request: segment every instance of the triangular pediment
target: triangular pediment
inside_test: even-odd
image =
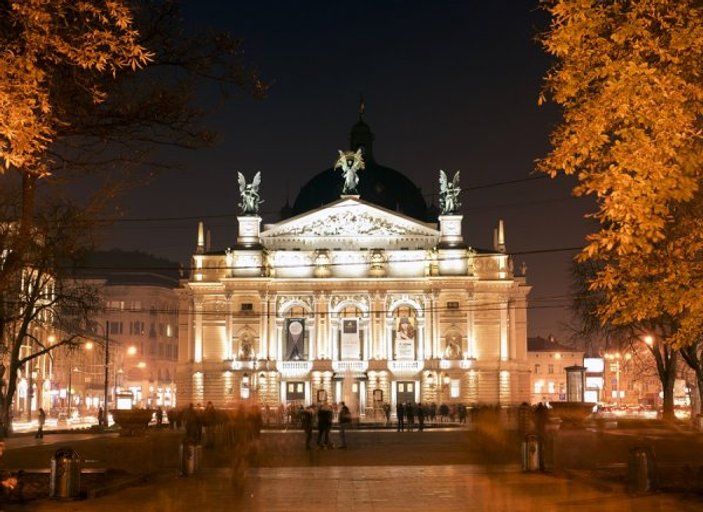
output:
[[[440,233],[433,224],[424,223],[412,218],[360,200],[355,196],[343,198],[337,201],[276,224],[266,225],[261,237],[263,245],[268,248],[301,247],[333,248],[338,247],[378,247],[403,240],[414,246],[420,245],[430,247],[439,239]]]

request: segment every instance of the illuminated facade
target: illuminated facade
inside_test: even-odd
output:
[[[114,405],[114,393],[130,392],[135,406],[151,408],[162,407],[167,408],[175,406],[175,376],[178,357],[178,301],[173,280],[160,275],[137,273],[132,275],[112,275],[103,288],[106,306],[103,322],[107,321],[110,332],[110,358],[113,363],[110,369],[111,400]]]
[[[528,339],[528,356],[531,373],[531,403],[567,400],[567,374],[565,368],[584,365],[584,352],[571,347],[560,344],[551,335],[548,338],[537,337]],[[596,401],[590,393],[592,385],[587,368],[587,376],[585,401]]]
[[[528,286],[524,276],[516,275],[506,250],[502,222],[496,230],[493,251],[472,250],[462,237],[462,215],[439,215],[436,222],[426,222],[364,200],[364,181],[374,169],[369,165],[359,175],[359,195],[341,195],[335,200],[282,221],[264,226],[258,214],[238,216],[238,235],[235,246],[219,252],[207,251],[201,223],[191,276],[180,289],[180,361],[177,379],[178,401],[227,406],[244,399],[263,405],[346,401],[361,417],[377,413],[385,402],[394,406],[399,401],[511,405],[530,399],[530,380],[526,336]]]
[[[86,361],[72,363],[77,370],[71,377],[73,385],[72,406],[93,411],[105,404],[105,379],[107,375],[108,409],[116,406],[116,397],[130,396],[134,406],[154,408],[159,407],[170,408],[176,405],[175,378],[178,355],[178,312],[179,298],[175,291],[179,284],[177,263],[136,252],[113,250],[92,253],[88,264],[96,269],[86,269],[85,276],[98,290],[104,307],[93,315],[94,342],[91,348],[83,344],[81,352]],[[108,328],[109,348],[107,373],[105,369],[105,328]],[[65,370],[60,375],[69,375]]]

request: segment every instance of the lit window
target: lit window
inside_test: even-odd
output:
[[[451,379],[450,384],[450,397],[453,398],[459,398],[460,396],[460,380],[458,379]]]

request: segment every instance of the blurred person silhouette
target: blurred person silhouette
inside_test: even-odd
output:
[[[310,443],[312,440],[314,417],[314,409],[312,406],[308,406],[302,411],[301,416],[301,425],[305,433],[305,449],[310,451],[311,447]]]
[[[542,402],[540,402],[535,409],[534,414],[538,445],[538,454],[540,471],[545,471],[544,452],[546,444],[547,428],[549,421],[549,408]]]
[[[347,448],[346,431],[347,427],[351,424],[352,419],[350,409],[346,406],[345,402],[340,402],[340,408],[338,418],[339,427],[340,431],[340,448],[345,449]]]
[[[46,420],[46,414],[43,408],[39,408],[38,413],[38,429],[35,435],[35,438],[39,439],[43,439],[44,435],[43,431]]]

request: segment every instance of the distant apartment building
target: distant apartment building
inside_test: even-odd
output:
[[[572,366],[582,366],[584,361],[584,352],[572,347],[558,343],[552,335],[547,338],[539,337],[527,337],[527,356],[531,371],[531,403],[565,401],[567,390],[567,379],[566,368]]]
[[[75,369],[73,377],[78,397],[73,397],[73,406],[83,406],[89,410],[104,405],[105,381],[107,377],[108,408],[116,407],[116,396],[131,393],[134,406],[155,408],[160,406],[166,408],[175,406],[175,374],[178,357],[178,299],[174,290],[178,285],[178,272],[175,264],[139,253],[111,251],[97,254],[90,262],[90,278],[100,290],[104,306],[103,310],[94,317],[95,344],[81,351],[82,360],[88,357],[83,368]],[[105,345],[108,345],[107,369],[105,373]]]

